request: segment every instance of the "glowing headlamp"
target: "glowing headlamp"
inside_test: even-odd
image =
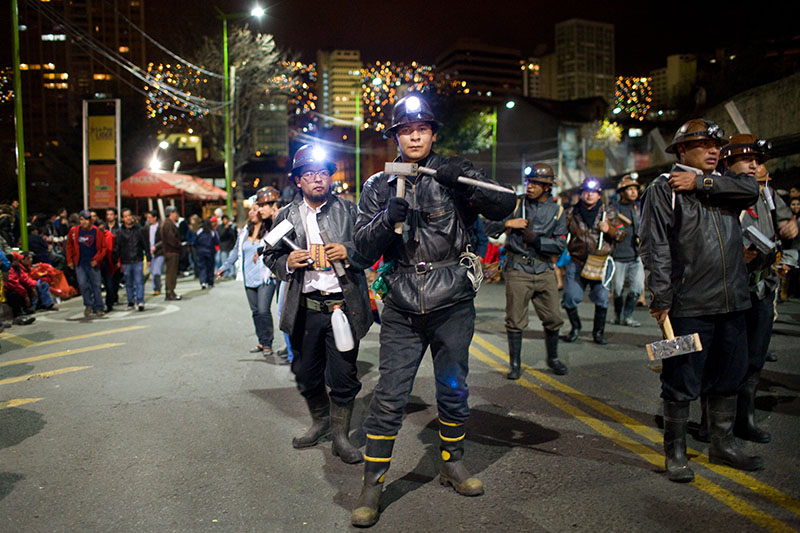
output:
[[[313,161],[321,162],[322,161],[326,161],[327,157],[327,153],[323,148],[319,147],[314,147],[312,151],[312,155]]]
[[[412,113],[420,111],[421,107],[422,107],[421,102],[419,98],[415,96],[411,96],[406,100],[405,105],[407,113]]]

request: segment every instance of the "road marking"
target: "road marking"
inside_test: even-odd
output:
[[[22,399],[17,399],[6,401],[0,402],[0,410],[16,407],[30,403],[36,402],[41,400],[44,398],[20,398]]]
[[[91,366],[78,366],[74,367],[68,367],[60,369],[21,376],[0,380],[0,385],[5,385],[36,379],[41,379],[48,378],[53,376],[88,369],[93,367]]]
[[[131,320],[136,320],[156,317],[173,313],[180,310],[179,306],[168,303],[163,303],[155,304],[147,303],[145,312],[121,310],[112,312],[101,317],[84,317],[82,307],[68,315],[72,310],[64,310],[58,313],[49,313],[38,318],[41,322],[81,324],[98,323],[110,323]]]
[[[0,367],[33,362],[80,353],[116,347],[124,345],[126,343],[109,343],[98,345],[68,350],[26,358],[9,361],[0,362]]]
[[[27,347],[35,344],[35,341],[32,341],[23,337],[16,336],[5,332],[0,333],[0,340],[5,340],[23,347]]]
[[[618,422],[637,434],[660,446],[663,442],[663,433],[615,409],[600,401],[590,397],[542,372],[523,364],[524,371],[532,375],[537,379],[570,396],[581,403]],[[708,456],[697,450],[687,447],[687,453],[696,455],[695,462],[763,496],[784,508],[796,514],[800,514],[800,501],[774,487],[766,484],[747,474],[729,467],[710,464]],[[506,362],[509,355],[486,340],[475,335],[472,340],[502,360]]]
[[[630,438],[614,429],[604,422],[592,416],[548,391],[522,377],[516,383],[530,390],[551,404],[577,419],[614,443],[632,452],[653,465],[663,469],[664,459],[662,454]],[[698,474],[695,474],[694,486],[701,490],[768,531],[779,532],[791,532],[795,530],[780,520],[758,509],[729,491]],[[506,371],[507,360],[503,364],[499,363],[490,355],[483,352],[473,344],[470,348],[470,353],[475,357],[497,371],[502,373]]]
[[[143,325],[112,329],[103,331],[68,337],[39,342],[35,342],[28,346],[41,346],[63,342],[94,337],[123,332],[147,328],[149,326]]]

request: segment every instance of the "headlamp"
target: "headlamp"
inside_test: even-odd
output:
[[[314,161],[319,162],[325,161],[327,158],[327,153],[323,148],[319,147],[315,147],[312,151],[312,157]]]
[[[421,108],[421,103],[418,97],[412,96],[406,100],[405,105],[407,113],[411,113],[418,112]]]
[[[530,166],[526,166],[523,172],[526,177],[530,176],[532,174],[533,168]]]

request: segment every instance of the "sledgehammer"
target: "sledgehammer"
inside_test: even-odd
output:
[[[702,350],[702,344],[698,333],[675,337],[668,315],[661,326],[665,339],[648,344],[646,348],[650,361],[659,360],[684,354],[700,351]]]
[[[271,247],[274,247],[279,241],[283,241],[287,245],[293,250],[302,250],[299,246],[287,237],[290,232],[294,230],[294,227],[290,221],[285,219],[271,229],[264,239],[267,244]],[[314,264],[313,259],[309,258],[306,262],[310,265]]]
[[[415,163],[387,162],[385,165],[384,173],[404,178],[408,176],[416,176],[421,174],[433,176],[436,174],[436,170],[426,167],[422,167]],[[495,184],[485,182],[471,178],[459,176],[458,182],[466,185],[470,185],[503,193],[516,194],[514,190]]]

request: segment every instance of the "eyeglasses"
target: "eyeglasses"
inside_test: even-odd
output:
[[[301,174],[301,178],[307,182],[311,182],[315,181],[315,178],[328,179],[331,175],[328,169],[323,169],[316,171],[306,171]]]

